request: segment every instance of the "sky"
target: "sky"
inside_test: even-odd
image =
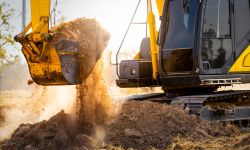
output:
[[[107,49],[115,53],[119,47],[134,11],[139,0],[57,0],[58,3],[57,7],[57,11],[61,11],[59,16],[65,16],[67,22],[76,18],[86,17],[89,18],[94,18],[101,23],[104,28],[108,30],[111,34],[111,38],[108,45]],[[140,42],[142,38],[146,36],[146,30],[145,25],[132,25],[129,31],[125,41],[122,47],[122,51],[128,51],[130,50],[135,51],[139,51]],[[22,4],[22,0],[0,0],[0,2],[6,1],[10,6],[16,10],[15,15],[11,17],[11,23],[15,28],[14,35],[18,34],[22,29],[21,14]],[[141,3],[135,17],[134,22],[146,22],[146,0],[141,0]],[[29,0],[26,0],[27,5],[26,6],[27,10],[26,11],[27,14],[26,21],[27,24],[30,20],[30,11]],[[21,51],[17,52],[13,47],[8,47],[8,54],[14,53],[15,54],[21,54]],[[51,0],[51,8],[54,6],[55,0]],[[20,50],[20,45],[16,48]]]

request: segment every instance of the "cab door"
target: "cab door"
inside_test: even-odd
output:
[[[232,65],[229,71],[229,73],[250,73],[250,0],[234,0],[234,26],[235,24],[234,34],[235,56],[235,62],[232,63],[231,66]]]
[[[233,36],[232,15],[231,0],[204,0],[203,3],[203,14],[201,30],[201,42],[200,46],[201,62],[200,60],[201,72],[203,74],[226,74],[230,67],[230,63],[235,60],[234,56],[233,45],[232,34]]]

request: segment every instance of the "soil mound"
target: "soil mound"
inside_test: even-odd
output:
[[[220,124],[207,122],[194,115],[190,115],[182,109],[177,107],[165,104],[147,101],[128,101],[123,104],[120,112],[115,121],[115,122],[108,127],[106,142],[121,146],[125,148],[147,149],[151,147],[162,149],[166,148],[169,144],[173,143],[176,138],[188,138],[193,140],[202,139],[207,139],[215,137],[224,136],[231,136],[235,135],[240,132],[234,127],[230,125],[226,125],[224,126]]]
[[[100,141],[98,141],[86,134],[84,134],[85,130],[83,130],[76,128],[77,126],[73,115],[66,114],[62,111],[56,115],[49,119],[50,120],[40,122],[35,124],[21,124],[17,130],[13,133],[11,139],[5,141],[1,148],[4,149],[41,149],[56,150],[60,149],[61,150],[78,149],[82,147],[90,148],[94,148],[95,146],[100,145]]]
[[[2,149],[25,149],[29,148],[36,149],[55,149],[70,148],[68,143],[73,142],[70,140],[73,140],[72,136],[75,135],[76,131],[72,123],[71,116],[67,115],[62,111],[56,115],[49,120],[48,121],[44,121],[34,124],[21,124],[18,129],[14,132],[10,140],[6,141],[2,146]]]

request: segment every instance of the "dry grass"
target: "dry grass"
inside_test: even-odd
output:
[[[173,150],[174,149],[233,149],[234,145],[239,142],[250,134],[249,131],[248,133],[243,133],[236,136],[229,137],[225,137],[211,138],[199,140],[193,140],[186,138],[181,138],[177,137],[175,140],[167,149]]]

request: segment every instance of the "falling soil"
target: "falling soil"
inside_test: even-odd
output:
[[[79,64],[79,68],[78,77],[79,83],[77,86],[77,96],[76,113],[76,117],[77,127],[83,131],[86,134],[90,135],[94,134],[97,126],[101,127],[106,125],[110,114],[108,111],[113,109],[109,108],[112,104],[101,75],[102,71],[102,62],[100,61],[98,62],[105,48],[110,37],[109,33],[104,29],[103,29],[99,23],[92,19],[81,18],[71,22],[65,23],[53,28],[52,31],[54,35],[52,42],[52,46],[62,39],[68,39],[78,41],[79,45],[79,52],[78,56]]]
[[[95,66],[94,70],[91,73],[86,80],[77,86],[77,106],[76,117],[77,115],[76,121],[78,124],[79,128],[85,131],[85,133],[89,135],[98,134],[103,131],[104,134],[104,130],[108,124],[109,124],[112,119],[114,114],[115,114],[115,106],[112,101],[108,93],[107,88],[101,75],[102,69],[102,63],[100,60]],[[96,136],[100,136],[96,138],[101,138],[102,141],[104,137],[105,136],[98,135]],[[95,130],[98,128],[98,131]],[[95,132],[99,132],[99,133],[95,133]]]
[[[5,118],[3,113],[3,109],[4,109],[1,105],[0,107],[0,126],[1,128],[3,121],[4,123]]]

